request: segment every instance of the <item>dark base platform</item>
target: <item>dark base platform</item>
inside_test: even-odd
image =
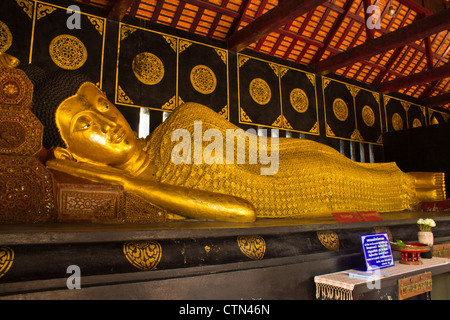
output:
[[[420,218],[433,218],[438,226],[433,229],[436,244],[450,243],[450,215],[445,213],[423,212],[382,213],[383,221],[338,224],[333,218],[280,220],[262,219],[252,224],[241,224],[185,220],[156,224],[103,225],[85,224],[0,225],[0,252],[10,253],[11,262],[0,265],[0,299],[228,299],[315,299],[314,276],[352,268],[362,267],[364,263],[359,235],[378,232],[388,232],[393,240],[416,241],[418,229],[415,222]],[[80,289],[69,290],[68,285],[74,284],[75,271],[68,271],[68,266],[77,266],[80,273]],[[393,298],[389,290],[378,293],[374,292],[368,299]]]

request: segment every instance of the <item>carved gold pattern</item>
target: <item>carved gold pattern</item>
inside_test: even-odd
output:
[[[179,43],[179,53],[181,53],[185,50],[190,46],[192,45],[192,42],[191,42],[184,40],[180,40]]]
[[[6,24],[1,21],[0,22],[0,52],[5,52],[9,49],[12,44],[13,38],[12,33],[11,33],[9,28]]]
[[[411,107],[411,103],[410,102],[402,101],[401,102],[401,103],[406,113],[407,111],[408,113],[409,108]]]
[[[269,86],[266,81],[260,78],[254,78],[250,83],[249,88],[249,92],[253,100],[260,105],[264,105],[268,103],[271,99],[271,91]]]
[[[123,40],[136,31],[137,29],[131,26],[126,25],[122,25],[121,28],[121,34],[120,32],[121,37],[121,41]]]
[[[168,110],[173,111],[176,107],[176,99],[174,95],[171,99],[164,104],[161,108],[164,110]]]
[[[217,79],[214,73],[208,66],[202,65],[197,65],[191,70],[190,75],[190,80],[193,87],[197,91],[202,94],[211,94],[216,89],[217,83]]]
[[[355,129],[351,136],[351,139],[360,141],[364,141],[364,139],[358,129]]]
[[[317,120],[316,122],[313,126],[309,131],[310,133],[319,134],[319,123]]]
[[[241,121],[250,122],[251,124],[252,120],[250,118],[241,107],[240,110],[240,119]]]
[[[48,222],[54,218],[54,207],[55,209],[53,178],[49,171],[37,158],[28,156],[6,156],[4,155],[0,157],[0,213],[0,223],[25,223]]]
[[[158,242],[154,241],[133,241],[124,243],[123,248],[123,252],[127,260],[135,267],[141,270],[146,271],[152,270],[156,268],[160,261],[162,256],[162,247]]]
[[[30,110],[26,108],[27,109],[10,109],[2,110],[0,117],[0,153],[2,154],[28,156],[33,156],[38,154],[41,149],[42,138],[44,129],[42,124]]]
[[[348,108],[346,103],[340,98],[336,98],[333,102],[333,110],[334,114],[338,120],[343,121],[344,121],[347,119],[348,115]]]
[[[253,260],[259,260],[263,259],[266,249],[266,243],[264,239],[260,236],[238,236],[237,241],[239,248],[244,255]]]
[[[224,106],[226,107],[223,107],[219,113],[221,116],[228,120],[229,115],[228,114],[228,106]]]
[[[339,249],[339,238],[336,232],[332,231],[317,231],[317,236],[322,245],[329,250],[334,251],[338,251]]]
[[[59,215],[70,216],[70,218],[83,218],[87,216],[95,216],[98,218],[117,218],[117,215],[119,203],[119,193],[115,190],[103,190],[100,192],[94,192],[89,189],[67,189],[58,195],[58,211]]]
[[[222,49],[216,48],[214,48],[217,54],[223,62],[226,66],[227,64],[227,51]]]
[[[12,248],[3,246],[4,247],[0,247],[0,278],[6,274],[8,272],[12,265],[14,260],[14,252]]]
[[[346,85],[346,86],[350,92],[353,97],[355,97],[358,93],[360,90],[360,88],[350,85]]]
[[[276,76],[279,76],[279,66],[277,64],[269,63],[268,63],[271,69],[272,69]]]
[[[33,10],[34,2],[33,2],[29,0],[16,0],[17,4],[21,7],[23,8],[23,10],[29,17],[31,19],[33,14]]]
[[[238,66],[239,68],[243,66],[250,58],[248,57],[239,55],[238,60]]]
[[[91,16],[87,16],[87,17],[91,23],[99,33],[101,35],[103,35],[104,27],[104,21],[103,19]]]
[[[362,112],[362,117],[364,122],[368,127],[372,127],[374,125],[375,121],[375,116],[374,112],[370,106],[367,105],[363,107]]]
[[[165,70],[162,61],[155,55],[149,52],[143,52],[135,56],[133,60],[132,65],[132,69],[134,74],[139,81],[147,85],[154,85],[159,83],[163,79]]]
[[[167,35],[163,35],[163,37],[170,46],[175,53],[177,50],[177,38],[168,36]]]
[[[134,103],[128,96],[121,87],[120,84],[117,89],[117,101],[121,103],[131,104],[135,104]]]
[[[87,50],[82,41],[74,36],[65,34],[55,37],[51,42],[49,48],[49,53],[51,58],[56,65],[61,68],[67,70],[75,70],[83,66],[87,59]]]
[[[403,121],[401,117],[398,113],[394,113],[392,116],[391,120],[393,129],[397,131],[403,129]]]
[[[308,98],[306,94],[302,89],[296,88],[291,91],[290,96],[290,102],[292,106],[297,112],[302,113],[306,112],[308,108],[309,104],[309,102]]]
[[[413,128],[422,127],[422,125],[421,121],[417,118],[414,119],[412,124]]]
[[[332,80],[323,78],[323,89],[325,89],[331,81]]]
[[[37,20],[38,20],[45,17],[49,14],[50,14],[58,8],[49,5],[38,3],[37,10]]]
[[[307,73],[306,75],[309,80],[310,80],[311,83],[315,88],[316,84],[315,79],[315,75],[313,74],[311,74]]]
[[[32,97],[33,91],[33,84],[22,70],[18,69],[10,68],[1,69],[0,76],[0,108],[14,106],[15,108],[22,107],[31,108]]]
[[[327,123],[326,126],[326,135],[329,136],[334,137],[335,135],[331,128]]]

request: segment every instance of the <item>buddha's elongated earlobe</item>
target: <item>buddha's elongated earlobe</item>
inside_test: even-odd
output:
[[[75,160],[75,159],[72,153],[68,150],[60,147],[57,147],[53,150],[53,154],[56,159],[67,160]]]

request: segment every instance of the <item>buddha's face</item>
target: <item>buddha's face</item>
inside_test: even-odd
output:
[[[119,166],[127,162],[133,155],[136,149],[136,138],[128,123],[119,111],[93,83],[84,83],[77,92],[77,94],[65,100],[58,108],[56,112],[56,122],[67,148],[75,158],[83,161],[100,163],[115,166]]]

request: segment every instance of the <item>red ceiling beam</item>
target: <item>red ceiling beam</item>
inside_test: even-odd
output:
[[[436,14],[416,21],[407,26],[381,36],[372,40],[367,41],[361,45],[330,57],[315,64],[316,72],[321,74],[342,68],[346,66],[369,58],[380,53],[384,52],[429,36],[450,28],[450,19],[448,19],[450,12],[450,7]]]
[[[297,0],[284,0],[275,7],[246,26],[236,32],[227,39],[228,49],[234,51],[238,52],[244,49],[249,45],[267,35],[292,20],[312,10],[316,7],[327,1],[328,0],[305,0],[301,1]]]
[[[120,21],[122,20],[130,6],[134,3],[134,0],[115,0],[112,4],[111,6],[108,14],[108,18],[113,20]]]
[[[324,46],[318,50],[314,56],[311,61],[311,65],[319,61],[324,53],[328,48],[331,42],[342,23],[345,18],[349,12],[350,9],[354,1],[350,0],[346,0],[346,2],[344,6],[344,13],[339,16],[335,21],[333,25],[327,35],[324,41]],[[318,27],[317,30],[319,29]]]
[[[444,105],[448,103],[450,103],[450,92],[444,94],[431,97],[423,100],[426,106],[430,107],[433,106]]]
[[[409,87],[422,84],[427,83],[444,78],[450,77],[450,62],[441,67],[435,68],[417,73],[404,77],[397,78],[393,80],[382,83],[379,87],[380,92],[390,92],[395,91],[402,88]]]

